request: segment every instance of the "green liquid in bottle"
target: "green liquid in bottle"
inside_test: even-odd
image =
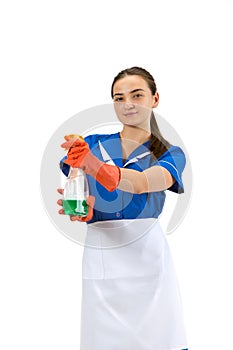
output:
[[[76,200],[71,199],[67,200],[64,200],[62,201],[63,207],[65,214],[71,215],[75,215],[84,217],[87,216],[88,212],[88,206],[86,202],[86,200]]]

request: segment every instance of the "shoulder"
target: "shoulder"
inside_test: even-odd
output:
[[[172,160],[176,162],[178,161],[182,163],[185,167],[186,159],[185,154],[181,147],[173,145],[171,145],[171,147],[159,157],[158,161],[167,161]]]

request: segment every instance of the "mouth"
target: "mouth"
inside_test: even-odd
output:
[[[132,116],[137,114],[137,112],[127,112],[129,113],[124,113],[124,116],[129,117],[127,116]]]

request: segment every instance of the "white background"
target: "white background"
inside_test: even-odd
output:
[[[1,2],[0,17],[1,53],[0,95],[1,103],[1,208],[0,265],[0,348],[4,350],[15,349],[72,350],[79,349],[79,339],[81,291],[81,265],[82,247],[70,241],[57,231],[47,216],[40,197],[40,164],[45,147],[52,134],[64,121],[80,111],[100,104],[111,103],[110,88],[113,77],[122,69],[135,65],[148,69],[156,79],[161,100],[157,111],[174,126],[186,145],[192,163],[194,180],[193,197],[188,213],[176,232],[168,237],[179,277],[183,299],[189,346],[191,350],[233,348],[232,332],[232,268],[233,264],[232,245],[232,155],[231,128],[229,124],[232,118],[232,61],[232,12],[233,6],[231,0],[193,1],[86,1],[13,1]]]

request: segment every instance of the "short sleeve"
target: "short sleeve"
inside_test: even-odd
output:
[[[64,157],[60,160],[60,164],[58,165],[60,165],[60,169],[66,177],[67,175],[68,177],[70,166],[68,164],[64,163],[64,162],[67,157],[66,155],[65,157]]]
[[[176,146],[171,146],[158,160],[159,165],[167,169],[175,180],[175,182],[168,190],[178,193],[182,193],[184,192],[184,188],[182,178],[182,173],[184,169],[186,162],[185,154],[184,153],[180,147]]]

